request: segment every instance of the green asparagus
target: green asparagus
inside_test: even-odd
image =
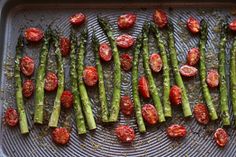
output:
[[[234,118],[236,118],[236,35],[234,38],[233,44],[231,49],[230,70],[230,85],[232,104]]]

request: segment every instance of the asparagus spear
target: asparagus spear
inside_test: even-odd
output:
[[[205,20],[201,20],[200,25],[201,26],[200,41],[199,45],[200,47],[200,80],[203,92],[203,96],[206,102],[209,112],[212,121],[218,119],[218,117],[213,103],[212,100],[208,87],[206,83],[206,71],[205,58],[205,54],[206,50],[205,48],[207,41],[207,24]]]
[[[113,35],[112,28],[108,21],[105,20],[99,17],[98,16],[98,21],[101,27],[105,33],[108,38],[110,44],[113,52],[114,64],[114,86],[112,100],[110,115],[109,120],[111,122],[116,122],[118,118],[120,107],[120,100],[121,82],[121,73],[120,62],[119,53],[116,44],[115,39]]]
[[[77,82],[78,76],[77,78],[76,63],[76,52],[77,40],[76,36],[72,31],[70,36],[71,44],[70,61],[70,72],[71,86],[73,97],[73,106],[75,114],[76,121],[76,125],[78,132],[78,134],[84,134],[86,133],[86,129],[85,125],[84,118],[81,106],[80,97],[77,86],[78,86]]]
[[[16,102],[18,110],[20,122],[20,126],[21,134],[25,134],[29,132],[28,127],[28,125],[26,115],[24,108],[24,104],[22,92],[22,81],[20,71],[20,60],[22,56],[21,54],[23,50],[23,37],[20,35],[18,39],[17,45],[16,48],[15,65],[14,77],[15,77],[16,95]]]
[[[220,92],[220,101],[221,117],[223,121],[223,125],[226,126],[230,125],[230,119],[228,103],[228,94],[226,82],[226,70],[225,72],[226,59],[225,54],[226,56],[226,50],[225,52],[226,45],[227,35],[226,37],[227,29],[227,24],[223,22],[222,23],[220,42],[219,62],[219,66],[220,82],[220,88],[219,86]]]
[[[58,84],[56,96],[54,102],[53,110],[49,121],[49,127],[57,127],[60,114],[61,106],[61,96],[64,90],[64,80],[65,82],[64,71],[63,62],[60,49],[59,43],[59,39],[58,35],[54,34],[52,35],[53,39],[55,48],[55,52],[57,60],[58,78]]]
[[[158,91],[153,78],[151,70],[149,66],[149,49],[148,45],[149,41],[148,37],[149,31],[149,27],[150,27],[148,23],[146,22],[145,21],[142,32],[143,34],[143,44],[142,48],[143,56],[143,61],[145,73],[148,79],[150,93],[151,93],[154,103],[155,106],[157,110],[159,117],[159,122],[163,122],[165,121],[165,117],[163,111],[161,102],[160,98],[158,94]]]
[[[96,125],[95,120],[93,116],[91,105],[91,103],[88,96],[83,80],[83,76],[84,62],[84,57],[86,49],[87,37],[87,31],[83,31],[81,34],[81,36],[79,42],[78,59],[78,69],[77,67],[78,80],[79,90],[82,102],[82,105],[83,109],[86,119],[89,130],[91,130],[96,129]]]
[[[100,62],[99,53],[99,42],[95,34],[93,34],[92,42],[95,55],[96,59],[96,64],[98,73],[99,83],[98,82],[99,86],[99,97],[101,105],[102,113],[101,112],[102,116],[102,122],[108,122],[108,117],[109,119],[108,114],[107,101],[106,94],[104,84],[103,74],[102,70],[102,66]]]
[[[232,104],[234,118],[236,118],[236,35],[234,38],[233,44],[231,50],[230,68],[230,84]]]
[[[47,59],[48,54],[49,50],[49,43],[51,31],[52,30],[48,29],[45,36],[42,48],[40,54],[40,60],[38,70],[36,75],[36,79],[35,96],[35,106],[34,119],[34,123],[44,124],[43,123],[43,115],[44,97],[44,81],[46,69]]]
[[[182,107],[184,115],[184,117],[187,117],[192,116],[192,112],[190,106],[186,91],[181,75],[180,75],[178,62],[176,48],[175,49],[174,33],[173,35],[174,29],[173,25],[170,21],[168,28],[169,45],[170,55],[171,62],[174,74],[176,84],[181,88],[182,100]]]
[[[155,37],[156,45],[158,45],[160,52],[163,64],[163,97],[164,111],[165,117],[172,117],[172,111],[169,98],[170,88],[170,69],[168,63],[167,54],[166,52],[164,43],[161,37],[160,33],[158,29],[153,22],[152,24],[151,22],[151,29],[153,32]]]
[[[142,132],[146,132],[146,129],[144,121],[142,116],[141,109],[141,105],[139,97],[138,88],[138,65],[140,49],[142,45],[142,34],[141,34],[137,37],[136,41],[136,45],[134,51],[134,55],[132,70],[132,82],[133,98],[135,107],[135,111],[137,123],[139,128],[139,132],[144,133]]]

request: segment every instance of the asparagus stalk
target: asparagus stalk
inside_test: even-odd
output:
[[[146,22],[145,21],[143,28],[143,44],[142,48],[143,56],[143,61],[145,73],[148,79],[149,86],[150,92],[152,96],[154,103],[155,106],[157,110],[159,117],[159,122],[163,122],[165,121],[165,117],[163,111],[161,102],[160,98],[158,94],[158,91],[153,78],[151,70],[149,66],[149,49],[148,45],[149,41],[148,37],[149,31],[149,27],[150,27],[148,23]]]
[[[116,122],[118,118],[119,114],[120,106],[120,101],[121,83],[121,73],[120,62],[119,53],[116,44],[115,39],[113,35],[112,28],[108,21],[105,20],[99,17],[98,16],[98,20],[99,24],[105,33],[108,38],[110,44],[113,52],[114,64],[114,86],[112,99],[110,115],[109,120],[111,122]]]
[[[151,30],[153,31],[156,43],[156,44],[159,48],[163,64],[163,99],[164,111],[165,117],[172,117],[172,111],[169,98],[170,88],[170,70],[167,57],[167,53],[166,52],[164,43],[161,37],[160,33],[158,29],[153,22],[152,24],[151,22]]]
[[[108,122],[108,117],[109,119],[108,114],[107,101],[106,94],[104,84],[103,74],[102,70],[102,66],[100,62],[99,53],[99,42],[95,34],[93,34],[92,42],[95,55],[96,60],[96,64],[98,73],[99,83],[98,82],[99,88],[99,97],[101,105],[102,113],[101,112],[102,116],[102,122]]]
[[[192,116],[192,112],[191,109],[187,95],[186,91],[181,75],[180,75],[178,62],[176,48],[175,49],[174,33],[173,35],[174,29],[173,25],[170,21],[168,28],[169,45],[170,55],[171,62],[174,74],[175,81],[178,86],[179,87],[181,88],[182,100],[182,107],[184,115],[184,117],[187,117]]]
[[[206,73],[205,56],[206,48],[205,48],[207,41],[207,28],[208,30],[207,24],[205,20],[201,20],[200,25],[201,26],[200,41],[199,45],[200,47],[200,77],[201,87],[202,85],[203,96],[207,105],[211,119],[211,120],[215,120],[219,118],[218,117],[213,103],[212,100],[208,87],[206,83]]]
[[[16,102],[18,110],[20,122],[20,126],[21,134],[25,134],[29,132],[28,127],[27,119],[26,114],[24,108],[24,104],[22,92],[22,81],[20,71],[20,60],[22,56],[21,54],[23,50],[23,37],[20,35],[18,39],[17,45],[16,48],[15,65],[14,77],[15,77],[16,95]]]
[[[83,109],[86,119],[89,130],[91,130],[96,129],[96,125],[95,120],[93,116],[91,105],[91,103],[88,96],[86,88],[83,81],[83,76],[84,62],[84,58],[86,50],[87,36],[87,31],[83,31],[81,34],[81,36],[79,42],[78,59],[78,66],[77,70],[78,78],[79,90],[82,102],[82,105]]]
[[[140,49],[142,45],[142,34],[141,34],[137,37],[136,41],[136,45],[134,51],[134,55],[132,70],[132,83],[133,97],[135,109],[136,118],[139,130],[139,132],[143,133],[146,132],[146,129],[144,121],[142,116],[141,109],[141,105],[139,97],[138,88],[138,67],[139,57]]]

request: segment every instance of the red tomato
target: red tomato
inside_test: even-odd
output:
[[[112,57],[112,51],[110,47],[107,43],[102,43],[101,45],[100,43],[99,50],[99,54],[101,59],[105,61],[110,61]]]
[[[129,143],[134,141],[135,137],[135,133],[133,129],[134,128],[129,127],[131,126],[125,125],[122,125],[118,126],[115,130],[116,135],[118,139],[122,142],[124,142]]]
[[[139,82],[139,86],[138,84],[139,91],[142,95],[144,98],[150,98],[149,89],[148,83],[145,77],[146,76],[142,76],[141,78],[140,76]]]
[[[39,42],[44,36],[44,34],[42,30],[38,28],[30,27],[31,28],[27,28],[24,33],[24,37],[25,37],[27,41],[34,42]]]
[[[162,68],[162,60],[159,54],[155,53],[153,53],[150,57],[149,59],[151,68],[154,72],[159,72]]]
[[[121,29],[128,29],[134,26],[134,25],[136,21],[136,15],[132,13],[127,13],[129,14],[126,14],[119,16],[118,21],[118,27]]]
[[[66,128],[60,127],[59,128],[55,128],[52,133],[52,139],[55,143],[60,145],[64,145],[68,143],[70,139],[70,134]]]
[[[83,73],[83,77],[84,81],[87,86],[93,86],[97,83],[98,79],[98,75],[97,70],[95,67],[91,66],[87,66],[86,68],[85,66]]]
[[[9,126],[13,127],[17,125],[19,120],[19,117],[17,112],[14,108],[10,107],[8,107],[5,112],[5,121]]]
[[[66,90],[65,92],[64,90],[61,96],[61,103],[64,108],[68,108],[67,109],[72,107],[73,103],[73,95],[70,91]]]
[[[24,96],[24,97],[28,98],[29,97],[33,94],[34,90],[34,85],[32,80],[26,80],[25,82],[24,80],[22,92]]]
[[[46,91],[50,92],[55,90],[57,88],[58,84],[58,79],[55,73],[51,72],[47,72],[45,80],[45,87],[44,87]]]
[[[27,56],[23,56],[25,57],[21,58],[20,65],[21,72],[26,76],[31,76],[33,74],[35,66],[34,61],[33,59]]]
[[[207,76],[207,80],[206,80],[209,87],[214,88],[218,86],[219,84],[219,75],[217,71],[212,69],[208,71]]]
[[[162,10],[159,9],[155,10],[155,11],[153,15],[153,20],[158,27],[161,28],[165,27],[167,25],[168,21],[168,19],[166,13]]]
[[[131,69],[132,67],[132,61],[133,57],[130,55],[126,53],[125,54],[121,54],[120,58],[121,60],[121,66],[123,70],[127,71]]]
[[[145,104],[142,108],[142,115],[144,119],[147,123],[151,125],[155,125],[158,121],[159,119],[156,108],[152,105],[150,104]]]
[[[193,33],[198,33],[200,30],[200,22],[196,19],[192,17],[189,17],[187,21],[187,26],[190,32],[191,31]]]
[[[200,124],[204,124],[204,125],[208,124],[209,120],[209,113],[207,107],[203,104],[199,103],[194,106],[194,110],[193,113],[194,111],[194,116],[196,119]]]
[[[134,107],[133,103],[132,102],[132,101],[129,96],[122,96],[121,99],[120,105],[121,111],[124,115],[129,116],[133,113]]]
[[[62,56],[64,57],[70,54],[70,40],[68,38],[64,37],[63,37],[61,38],[60,39],[60,48]]]
[[[173,124],[167,128],[167,134],[169,137],[176,138],[181,138],[186,136],[187,132],[186,128],[184,126],[176,124]]]
[[[79,26],[85,22],[86,18],[86,16],[82,13],[76,13],[76,14],[71,16],[70,18],[70,22],[72,25]]]
[[[187,58],[187,63],[188,65],[193,66],[197,64],[200,58],[200,52],[198,48],[192,48],[188,51]]]
[[[192,77],[197,75],[198,71],[198,69],[192,66],[186,65],[184,65],[180,67],[180,74],[183,76],[188,77]]]
[[[228,142],[228,135],[224,129],[220,128],[218,128],[214,134],[214,138],[216,142],[220,147],[224,147]]]
[[[116,40],[116,42],[117,46],[124,49],[128,49],[128,48],[132,47],[135,41],[133,37],[127,34],[123,34],[123,35],[118,36]]]
[[[170,96],[169,96],[171,104],[178,106],[182,103],[182,99],[181,90],[178,86],[174,85],[170,90]]]
[[[229,29],[233,31],[236,31],[236,20],[233,20],[229,25]]]

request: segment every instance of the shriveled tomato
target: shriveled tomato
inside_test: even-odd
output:
[[[134,106],[130,97],[128,96],[122,96],[121,99],[120,105],[121,111],[124,115],[129,116],[133,113],[134,107]]]
[[[73,95],[69,90],[65,90],[65,92],[64,90],[61,96],[61,104],[64,108],[68,108],[67,109],[72,107],[73,103]]]
[[[97,83],[98,79],[98,75],[97,70],[95,67],[91,66],[87,66],[86,68],[85,66],[83,73],[83,77],[84,81],[87,86],[93,86]]]
[[[25,56],[21,58],[20,65],[21,72],[26,76],[31,76],[33,74],[35,66],[34,61],[31,57],[27,56]]]
[[[24,96],[24,97],[28,98],[28,97],[32,96],[32,95],[34,91],[34,85],[32,80],[26,80],[25,82],[24,80],[22,92]]]
[[[214,138],[216,142],[220,147],[224,147],[228,142],[228,137],[229,139],[227,132],[223,129],[222,128],[218,128],[214,134]]]
[[[47,72],[45,80],[45,87],[44,87],[46,91],[50,92],[55,90],[57,88],[58,84],[58,79],[56,74],[52,72]]]
[[[167,128],[167,134],[169,137],[176,138],[181,138],[186,136],[187,132],[186,128],[184,126],[176,124],[173,124]]]
[[[194,111],[194,116],[198,123],[199,122],[200,124],[204,124],[204,125],[208,124],[209,120],[209,113],[207,108],[206,105],[199,103],[194,106],[194,110],[193,113]]]
[[[192,48],[188,51],[187,58],[187,63],[188,65],[193,66],[197,64],[200,58],[200,52],[198,48]]]
[[[219,75],[217,71],[213,69],[209,70],[207,74],[207,77],[206,81],[209,87],[213,88],[218,87],[219,83]]]
[[[182,102],[181,87],[180,89],[177,85],[173,85],[170,90],[170,96],[169,94],[170,101],[172,105],[176,105],[177,106],[181,104]]]
[[[60,145],[64,145],[68,143],[70,139],[70,134],[66,128],[60,127],[59,128],[55,128],[52,133],[52,139],[55,143]]]
[[[134,141],[135,137],[135,133],[133,129],[134,128],[129,127],[131,126],[125,125],[121,125],[119,126],[115,129],[115,132],[118,139],[122,142],[129,143]]]
[[[155,72],[159,72],[162,68],[162,60],[159,54],[155,53],[151,54],[151,55],[149,59],[151,69]]]
[[[124,35],[121,35],[117,37],[116,42],[117,46],[124,49],[128,49],[128,48],[132,47],[135,41],[133,37],[132,36],[127,34],[122,34]]]
[[[142,115],[144,119],[147,123],[151,125],[155,125],[158,121],[159,120],[159,116],[158,116],[156,108],[151,104],[145,104],[144,106],[143,104],[142,111]]]
[[[134,26],[134,25],[136,21],[136,15],[132,13],[129,13],[119,16],[118,21],[118,27],[121,29],[128,29]]]
[[[72,25],[79,26],[85,22],[86,18],[86,16],[82,13],[77,13],[73,15],[70,17],[70,22]]]
[[[186,65],[184,65],[180,67],[180,71],[179,69],[181,75],[187,77],[192,77],[197,75],[198,71],[198,69],[192,66]]]
[[[27,28],[24,33],[24,36],[27,41],[32,42],[39,42],[44,36],[44,34],[42,30],[38,28],[32,27],[28,28]]]
[[[131,69],[132,67],[132,61],[133,57],[129,54],[128,53],[124,53],[120,55],[121,62],[121,66],[123,70],[127,71]]]
[[[198,33],[200,30],[200,22],[196,19],[193,17],[189,17],[187,21],[187,26],[190,32],[191,31],[193,33]]]
[[[60,47],[61,53],[63,57],[68,56],[70,53],[70,40],[69,39],[65,37],[61,37],[60,40]]]
[[[146,76],[142,76],[141,78],[140,76],[139,83],[138,88],[139,86],[139,91],[142,95],[144,98],[150,98],[149,89],[148,83],[146,78],[144,77]]]
[[[112,57],[112,51],[110,47],[107,43],[101,43],[99,47],[99,54],[101,59],[105,61],[110,61]]]
[[[233,20],[229,25],[229,29],[233,31],[236,31],[236,20]]]
[[[165,27],[166,26],[168,22],[168,18],[167,17],[166,12],[162,11],[164,10],[157,9],[157,11],[156,9],[153,15],[153,20],[158,27],[161,28]]]
[[[8,125],[12,127],[16,126],[18,124],[19,118],[17,111],[13,108],[12,107],[8,107],[5,112],[5,118],[4,116],[5,120],[5,121],[7,124]]]

